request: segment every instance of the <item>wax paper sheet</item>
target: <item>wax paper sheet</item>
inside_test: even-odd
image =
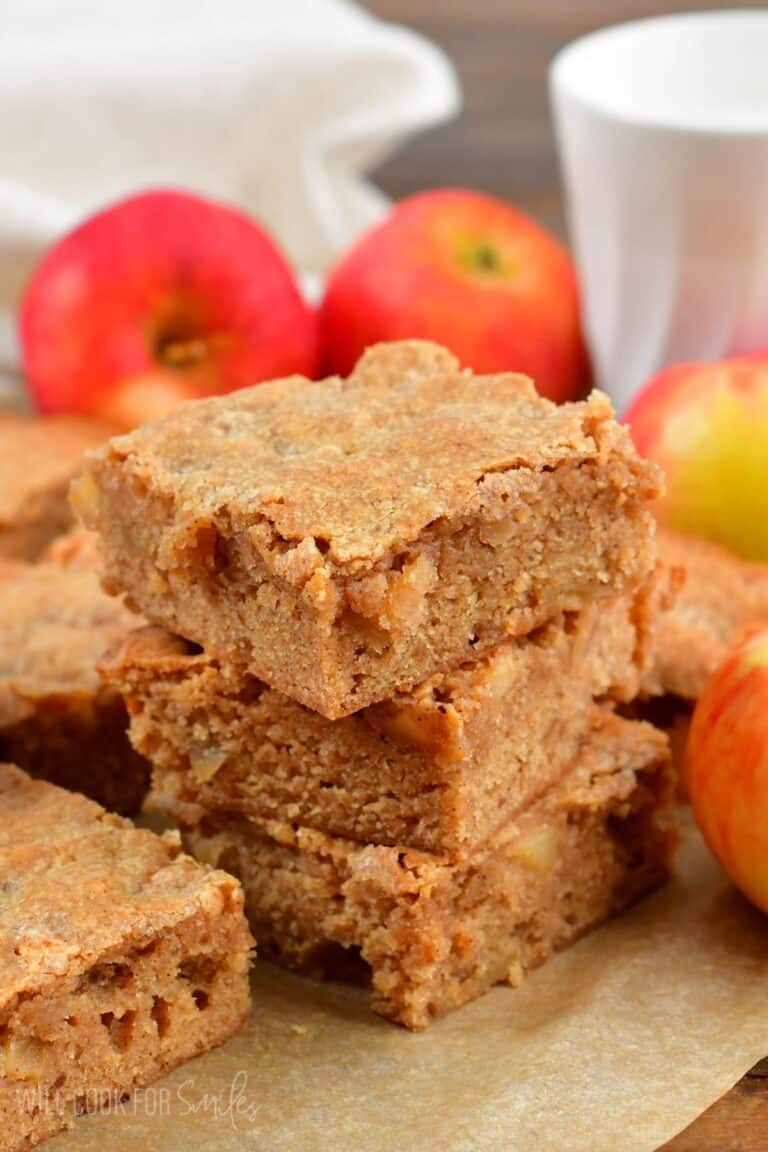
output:
[[[254,1009],[250,1029],[218,1050],[188,1064],[117,1111],[78,1120],[75,1130],[47,1144],[52,1152],[232,1152],[236,1150],[366,1152],[550,1152],[643,1152],[657,1148],[730,1088],[753,1063],[768,1053],[768,923],[734,892],[695,833],[683,849],[677,881],[545,965],[516,990],[503,986],[416,1036],[371,1015],[364,990],[312,983],[260,964],[254,973]]]

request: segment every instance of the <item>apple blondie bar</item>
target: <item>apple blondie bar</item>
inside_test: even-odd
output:
[[[118,692],[102,683],[95,668],[99,658],[109,645],[143,622],[117,599],[104,594],[96,572],[96,552],[93,540],[81,530],[61,538],[45,560],[33,565],[20,562],[0,561],[0,758],[15,762],[34,775],[86,794],[113,810],[126,814],[139,810],[149,782],[149,766],[128,741],[126,708]]]
[[[67,531],[73,525],[73,516],[68,499],[68,485],[79,471],[84,452],[104,442],[114,433],[114,429],[104,424],[79,416],[32,417],[0,412],[0,558],[35,560],[55,537]]]
[[[248,966],[252,941],[244,915],[242,889],[230,875],[206,869],[181,852],[177,834],[142,831],[83,797],[34,780],[12,765],[0,765],[0,1118],[5,1152],[19,1152],[71,1124],[75,1115],[115,1102],[181,1063],[222,1042],[244,1024],[249,1014]]]
[[[284,822],[260,822],[241,815],[209,814],[184,839],[193,854],[242,878],[247,908],[263,956],[313,976],[370,976],[374,1010],[415,1030],[477,996],[499,981],[519,984],[526,972],[591,928],[660,884],[668,876],[676,835],[667,820],[671,792],[666,739],[652,727],[604,712],[581,750],[572,771],[516,817],[468,859],[459,863],[407,848],[364,845]]]
[[[726,658],[730,647],[743,629],[753,625],[768,625],[768,565],[746,562],[716,544],[660,529],[658,536],[659,559],[669,569],[677,568],[681,575],[680,590],[658,629],[657,658],[645,686],[649,694],[665,693],[689,700],[697,700],[713,670]]]
[[[123,694],[131,717],[130,735],[136,749],[153,762],[149,804],[188,826],[210,811],[238,811],[250,816],[294,821],[336,836],[413,847],[457,857],[472,851],[504,821],[567,771],[588,723],[589,710],[595,696],[634,700],[653,648],[655,586],[641,593],[605,600],[578,613],[562,615],[526,638],[507,638],[485,656],[348,717],[329,721],[252,677],[201,653],[182,639],[153,628],[130,633],[99,667],[109,683]]]
[[[407,342],[369,349],[349,379],[332,378],[316,383],[294,377],[187,405],[89,455],[85,474],[72,493],[85,524],[101,533],[107,588],[123,591],[151,622],[178,633],[330,719],[349,714],[492,649],[506,635],[524,635],[562,611],[577,611],[598,597],[629,591],[648,575],[654,564],[654,521],[647,507],[659,488],[659,470],[636,455],[626,429],[615,423],[608,399],[596,392],[585,402],[557,406],[538,396],[529,380],[512,374],[475,378],[438,345]]]

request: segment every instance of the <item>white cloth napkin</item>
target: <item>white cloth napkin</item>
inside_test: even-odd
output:
[[[452,116],[459,107],[459,89],[451,66],[436,47],[411,31],[379,21],[346,0],[64,0],[27,0],[3,5],[0,65],[0,374],[12,379],[18,366],[12,313],[29,270],[52,240],[94,210],[137,189],[151,185],[183,187],[239,204],[266,224],[304,274],[321,274],[331,260],[385,209],[386,199],[363,175],[410,133]]]

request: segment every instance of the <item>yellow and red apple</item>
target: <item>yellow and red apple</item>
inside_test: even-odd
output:
[[[745,636],[710,680],[695,708],[687,749],[686,776],[689,794],[696,819],[708,844],[737,887],[757,906],[768,913],[768,629],[758,629]]]
[[[160,414],[177,401],[231,390],[290,373],[316,374],[319,349],[316,316],[303,300],[291,269],[269,235],[248,216],[228,206],[181,192],[160,190],[133,196],[95,215],[53,245],[37,267],[26,290],[20,313],[20,334],[26,378],[32,395],[41,412],[79,412],[102,417],[128,427]]]
[[[526,215],[493,197],[464,190],[437,190],[412,197],[396,205],[382,223],[368,232],[331,271],[321,312],[327,369],[345,375],[370,343],[414,337],[434,340],[450,348],[462,363],[483,374],[511,370],[530,374],[541,393],[557,400],[573,399],[582,392],[588,380],[588,366],[580,324],[577,282],[572,261],[563,246]]]
[[[657,508],[660,520],[671,528],[718,542],[749,560],[768,562],[768,359],[757,355],[713,364],[682,364],[666,369],[654,378],[633,402],[625,416],[639,452],[660,464],[666,473],[666,491]]]

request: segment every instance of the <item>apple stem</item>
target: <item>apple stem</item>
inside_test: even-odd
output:
[[[205,340],[198,338],[186,340],[172,340],[160,344],[157,351],[159,359],[165,364],[172,368],[181,369],[192,367],[202,362],[208,354],[208,346]]]

